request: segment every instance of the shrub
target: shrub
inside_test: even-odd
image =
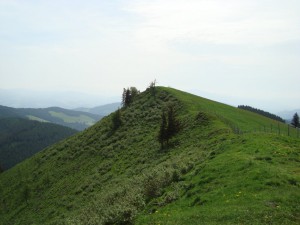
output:
[[[149,176],[148,178],[144,180],[144,194],[145,196],[147,201],[151,201],[150,200],[161,195],[161,184],[158,178],[153,176]]]

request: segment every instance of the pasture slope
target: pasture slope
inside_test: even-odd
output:
[[[48,148],[0,175],[0,224],[165,224],[300,224],[300,179],[299,160],[300,139],[279,132],[273,128],[285,129],[285,125],[246,111],[170,88],[157,87],[153,93],[149,89],[137,96],[130,105],[120,110],[122,124],[117,128],[112,124],[114,113],[107,116],[90,128]],[[181,125],[180,131],[171,140],[163,150],[157,140],[162,112],[169,105],[173,105]],[[269,133],[257,127],[272,127]]]

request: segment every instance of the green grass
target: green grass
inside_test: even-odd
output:
[[[168,91],[185,104],[187,108],[187,112],[191,113],[195,113],[200,110],[217,116],[220,120],[233,128],[239,128],[242,132],[267,133],[271,133],[298,138],[300,138],[299,130],[285,124],[246,110],[240,109],[234,107],[197,96],[174,89],[169,88]]]
[[[276,133],[254,131],[256,127],[279,123],[258,115],[170,88],[159,87],[154,98],[149,91],[141,93],[129,107],[121,109],[122,124],[116,131],[112,130],[112,115],[106,117],[87,130],[49,148],[0,175],[0,224],[182,224],[296,224],[299,220],[299,181],[299,155],[300,139]],[[168,147],[162,150],[157,140],[162,110],[169,104],[175,104],[178,117],[182,124],[182,130],[170,142]],[[29,197],[25,195],[26,186],[29,190]],[[235,132],[235,127],[244,132]]]
[[[154,213],[149,214],[146,210],[137,220],[137,224],[254,224],[298,224],[300,218],[299,169],[297,166],[300,160],[299,153],[299,146],[300,142],[297,140],[290,141],[286,136],[279,139],[275,136],[263,137],[262,135],[248,134],[241,138],[233,139],[231,143],[224,144],[223,149],[223,153],[218,154],[213,158],[198,166],[192,171],[184,177],[182,183],[192,188],[183,188],[180,199],[164,207],[156,208]],[[286,142],[291,142],[287,152],[287,147]]]
[[[89,126],[94,125],[96,121],[94,119],[87,116],[86,115],[74,116],[67,115],[61,112],[49,111],[50,115],[54,117],[62,119],[65,123],[80,123],[87,124]]]
[[[30,121],[31,120],[42,122],[50,122],[48,121],[35,116],[29,115],[27,115],[27,117]]]

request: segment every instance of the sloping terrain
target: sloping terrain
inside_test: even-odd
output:
[[[98,106],[91,108],[79,108],[73,109],[76,111],[88,112],[94,114],[102,116],[105,116],[115,111],[119,108],[121,107],[121,103],[110,103],[112,104],[107,104],[99,106]]]
[[[33,155],[41,150],[46,147],[55,143],[76,133],[76,130],[66,127],[54,124],[48,123],[42,123],[35,121],[31,121],[26,119],[18,118],[6,118],[4,119],[0,119],[0,164],[2,169],[6,170],[12,167],[18,163]]]
[[[0,220],[2,224],[187,224],[298,224],[299,220],[300,193],[299,160],[300,139],[295,137],[296,131],[290,130],[290,136],[283,133],[285,125],[253,113],[238,109],[173,89],[158,87],[154,93],[148,90],[138,95],[130,106],[120,109],[121,123],[117,128],[113,123],[116,113],[106,117],[90,128],[48,148],[8,171],[0,174]],[[180,131],[167,144],[163,150],[157,138],[161,123],[162,111],[172,104],[181,125]]]
[[[101,116],[85,112],[80,112],[72,110],[69,110],[57,107],[44,108],[40,109],[28,108],[13,108],[4,106],[0,106],[0,118],[16,117],[25,118],[32,120],[35,120],[41,122],[48,122],[53,123],[72,128],[78,130],[83,130],[91,126],[103,117]]]

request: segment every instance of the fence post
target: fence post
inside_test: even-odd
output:
[[[288,123],[288,136],[290,136],[290,127]]]
[[[272,128],[272,123],[271,126],[271,134],[272,132],[273,129]]]

